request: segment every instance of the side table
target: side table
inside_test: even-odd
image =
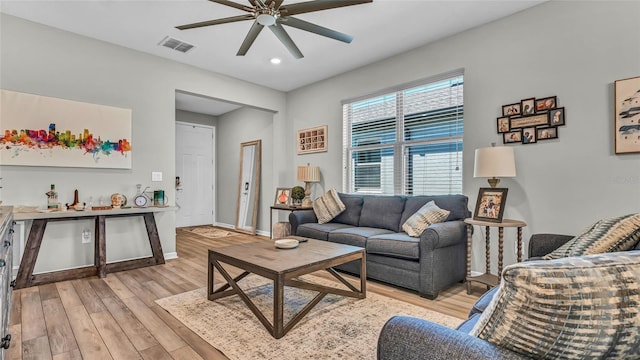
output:
[[[467,273],[466,277],[467,285],[467,294],[471,294],[471,281],[483,283],[489,287],[497,286],[500,282],[503,264],[504,227],[517,227],[517,261],[522,262],[522,228],[526,226],[526,222],[519,220],[505,219],[501,222],[492,222],[477,220],[470,218],[463,220],[467,225]],[[485,273],[477,276],[471,276],[471,260],[472,238],[472,229],[474,225],[485,226],[485,255],[486,259],[485,268]],[[498,242],[499,249],[498,254],[498,276],[490,273],[491,266],[490,256],[491,258],[490,247],[490,227],[497,227],[499,235]]]
[[[274,205],[270,207],[270,239],[273,239],[273,212],[274,210],[279,211],[283,210],[292,212],[302,210],[310,210],[314,208],[312,207],[297,206],[285,205]]]

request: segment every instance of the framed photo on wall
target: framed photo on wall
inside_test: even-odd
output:
[[[323,152],[327,151],[327,132],[328,126],[324,124],[323,126],[313,127],[315,128],[302,129],[297,131],[297,145],[297,154],[302,154],[319,152]]]
[[[503,215],[507,197],[508,188],[480,188],[477,200],[473,218],[475,220],[494,222],[502,222]]]
[[[640,153],[640,77],[635,77],[615,81],[614,90],[615,112],[614,116],[615,122],[614,134],[615,138],[615,154],[634,153]]]

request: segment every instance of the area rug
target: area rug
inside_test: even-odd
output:
[[[158,304],[214,347],[233,360],[258,359],[375,359],[377,339],[380,331],[385,322],[394,315],[407,315],[422,318],[454,329],[462,320],[377,294],[368,292],[366,299],[355,299],[329,294],[289,332],[282,339],[274,339],[237,295],[213,301],[207,300],[206,287],[192,291],[157,300]],[[238,282],[271,323],[273,317],[272,282],[254,274]],[[315,296],[316,292],[285,287],[285,323]],[[324,285],[340,287],[334,282],[308,274],[303,280]]]
[[[195,234],[210,238],[217,238],[231,236],[237,234],[235,232],[210,227],[200,226],[202,227],[197,227],[187,230]]]

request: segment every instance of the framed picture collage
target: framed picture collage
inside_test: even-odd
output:
[[[524,144],[531,144],[540,141],[558,138],[558,128],[566,124],[566,120],[565,107],[557,107],[557,96],[553,96],[542,98],[534,98],[524,99],[519,102],[502,106],[502,116],[497,118],[497,132],[503,136],[503,144],[519,143]]]

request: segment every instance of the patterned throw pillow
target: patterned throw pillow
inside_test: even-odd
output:
[[[313,201],[313,209],[316,216],[319,224],[327,223],[330,221],[346,209],[345,205],[341,201],[335,189],[330,189],[329,191],[320,197]]]
[[[638,308],[640,301],[640,251],[621,252],[566,258],[549,261],[534,261],[515,264],[505,268],[500,287],[493,299],[474,327],[470,334],[521,354],[538,359],[637,359],[640,352],[640,312]]]
[[[419,210],[406,220],[406,222],[402,225],[402,229],[411,237],[419,237],[427,227],[433,224],[443,222],[448,218],[450,211],[439,208],[434,201],[430,201],[423,206]]]
[[[640,239],[640,213],[637,214],[632,214],[600,220],[592,225],[584,232],[571,240],[552,252],[542,258],[547,260],[573,256],[578,256],[610,252],[631,250]]]

